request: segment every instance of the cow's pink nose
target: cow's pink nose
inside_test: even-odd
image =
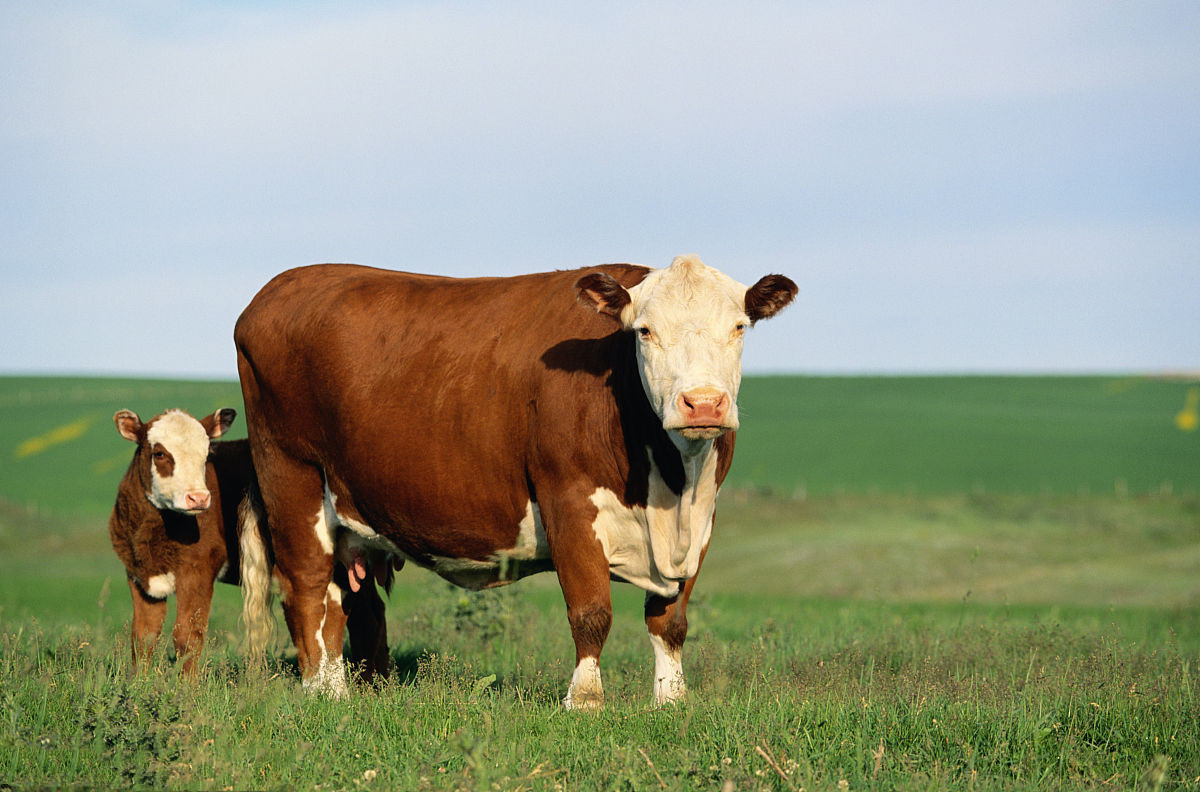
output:
[[[210,492],[206,490],[189,492],[185,494],[185,507],[189,510],[204,510],[208,508],[211,502],[211,497]]]
[[[729,411],[730,401],[727,392],[714,388],[706,387],[680,393],[677,403],[678,408],[683,417],[686,426],[719,426],[723,424]]]

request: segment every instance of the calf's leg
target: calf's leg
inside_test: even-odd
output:
[[[194,573],[180,573],[177,577],[177,613],[172,635],[177,659],[183,662],[184,675],[194,676],[198,660],[204,645],[214,588],[213,579],[201,569]]]
[[[133,604],[133,617],[131,627],[131,640],[132,662],[135,669],[145,664],[153,654],[167,615],[167,600],[149,597],[131,575],[126,577],[131,592]]]
[[[368,578],[357,592],[343,592],[348,628],[352,667],[364,682],[372,682],[376,677],[386,679],[389,672],[389,661],[385,615],[385,606],[373,580]]]

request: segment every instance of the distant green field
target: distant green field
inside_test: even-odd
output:
[[[145,419],[173,406],[185,409],[199,417],[227,405],[239,410],[239,417],[227,437],[245,437],[240,388],[236,382],[169,381],[118,379],[0,377],[0,496],[9,502],[55,513],[105,515],[112,506],[117,486],[132,455],[134,446],[117,433],[111,417],[118,409],[132,409]]]
[[[1038,494],[1200,492],[1200,431],[1181,431],[1174,420],[1187,406],[1196,382],[1130,377],[787,377],[747,377],[740,398],[742,426],[728,487],[768,489],[784,495],[1005,493]],[[133,448],[115,432],[110,418],[117,409],[131,408],[146,418],[167,407],[183,407],[200,416],[224,405],[242,409],[237,382],[183,382],[116,379],[6,377],[0,379],[0,493],[7,501],[57,513],[94,514],[106,511]],[[245,436],[244,418],[238,418],[230,437]]]
[[[1200,492],[1200,432],[1180,429],[1175,419],[1194,407],[1197,381],[1128,377],[748,377],[739,400],[742,422],[730,484],[771,488],[784,494],[875,493],[936,494],[975,492],[1033,494]]]

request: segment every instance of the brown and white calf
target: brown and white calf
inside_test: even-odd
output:
[[[774,315],[793,299],[797,286],[785,276],[767,275],[748,288],[689,255],[662,269],[622,265],[503,278],[456,279],[343,265],[320,265],[287,271],[266,284],[238,319],[235,334],[250,444],[271,530],[287,619],[305,686],[342,694],[346,688],[340,648],[347,619],[370,626],[383,611],[373,584],[357,591],[334,568],[339,557],[358,578],[366,575],[355,559],[374,553],[409,559],[466,588],[500,585],[535,572],[556,570],[577,655],[565,702],[568,707],[597,707],[603,700],[599,660],[612,621],[610,579],[628,582],[646,591],[644,615],[654,653],[653,697],[661,704],[685,694],[680,652],[687,634],[686,607],[713,530],[717,493],[732,461],[744,332],[751,324]]]
[[[109,526],[111,544],[124,565],[133,602],[132,651],[134,666],[144,662],[154,650],[167,614],[167,596],[176,595],[177,615],[172,634],[177,658],[182,660],[185,673],[193,673],[204,642],[215,581],[239,583],[238,508],[253,478],[251,458],[246,440],[209,443],[227,430],[237,416],[235,411],[224,407],[199,421],[182,410],[169,410],[144,423],[133,411],[121,410],[113,416],[119,433],[138,447],[119,487]]]

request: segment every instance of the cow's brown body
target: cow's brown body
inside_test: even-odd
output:
[[[649,270],[627,264],[507,278],[449,279],[342,265],[319,265],[285,272],[265,286],[240,317],[235,334],[251,446],[271,529],[287,618],[305,680],[319,676],[333,646],[339,649],[347,612],[379,610],[373,585],[357,595],[330,585],[336,558],[346,558],[347,543],[410,559],[465,587],[480,588],[552,568],[558,572],[579,661],[598,658],[611,623],[610,564],[597,532],[598,492],[613,492],[623,508],[645,508],[652,497],[651,474],[676,497],[685,487],[684,462],[646,398],[634,359],[634,334],[576,302],[576,284],[585,273],[603,272],[628,289],[643,281]],[[687,634],[685,611],[695,578],[664,582],[646,596],[645,617],[650,634],[677,651]],[[707,470],[719,486],[731,463],[735,437],[731,431],[712,441],[715,457]],[[366,648],[356,658],[387,660]],[[545,532],[531,538],[534,523]]]
[[[135,667],[150,655],[159,637],[167,614],[166,596],[152,596],[153,581],[171,578],[178,612],[172,634],[177,657],[183,660],[185,673],[192,673],[204,643],[215,581],[239,584],[238,534],[238,508],[253,476],[249,447],[246,440],[213,442],[205,474],[211,502],[207,509],[194,515],[155,507],[145,496],[149,489],[148,466],[140,456],[151,452],[140,446],[119,487],[109,526],[112,545],[125,567],[133,602],[132,650]]]

